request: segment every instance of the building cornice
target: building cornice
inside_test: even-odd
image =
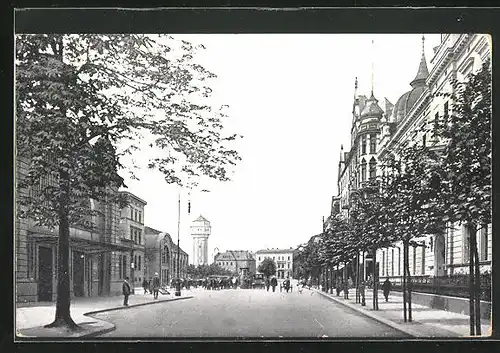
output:
[[[452,47],[446,47],[444,44],[442,49],[439,51],[433,59],[439,55],[440,59],[436,63],[432,69],[425,83],[430,87],[437,79],[444,69],[448,64],[451,60],[459,55],[462,48],[473,39],[475,35],[464,34],[458,39]],[[441,50],[444,51],[440,54]]]

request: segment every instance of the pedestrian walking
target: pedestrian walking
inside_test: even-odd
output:
[[[272,291],[275,292],[275,289],[277,285],[277,281],[276,277],[273,276],[271,280]]]
[[[270,283],[270,282],[269,278],[266,278],[265,282],[266,290],[269,291]]]
[[[149,285],[149,283],[145,277],[142,284],[144,291],[144,295],[148,293]]]
[[[152,282],[154,299],[157,299],[158,297],[159,290],[160,286],[160,281],[159,276],[157,272],[156,271]]]
[[[383,292],[385,299],[386,302],[388,302],[388,298],[391,290],[392,289],[392,285],[388,278],[387,277],[383,284]]]
[[[128,306],[128,299],[131,292],[131,288],[129,282],[128,284],[129,277],[126,277],[123,282],[122,287],[122,292],[124,296],[124,301],[123,305],[126,306]]]

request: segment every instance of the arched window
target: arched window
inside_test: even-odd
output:
[[[361,182],[367,181],[366,180],[366,162],[363,158],[361,164]]]
[[[369,164],[369,177],[370,179],[374,179],[376,176],[376,163],[377,165],[375,158],[372,157]]]

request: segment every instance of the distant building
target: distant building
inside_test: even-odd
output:
[[[131,249],[129,254],[117,254],[117,261],[122,264],[121,268],[127,268],[126,264],[130,264],[130,283],[136,287],[140,287],[145,276],[145,263],[144,259],[145,255],[144,222],[144,210],[147,202],[130,192],[122,191],[120,193],[127,199],[128,205],[121,209],[119,233],[121,237],[130,240],[130,245]]]
[[[256,262],[251,252],[244,250],[229,250],[223,253],[217,253],[214,258],[214,262],[223,268],[234,273],[235,274],[239,275],[243,272],[249,272],[255,274],[256,270]]]
[[[291,248],[287,249],[270,249],[260,250],[255,253],[256,261],[256,268],[258,269],[259,266],[265,258],[269,258],[275,261],[276,265],[276,271],[275,276],[278,278],[283,279],[288,277],[293,278],[293,261],[295,250]]]
[[[177,246],[168,233],[160,231],[147,226],[144,228],[145,232],[145,262],[144,275],[147,280],[152,279],[155,273],[158,273],[162,285],[169,285],[173,279],[177,277]],[[180,257],[179,276],[182,278],[187,278],[188,254],[180,248]]]
[[[208,239],[211,233],[211,229],[210,222],[201,215],[192,223],[191,228],[191,234],[193,238],[193,263],[195,266],[208,264]]]

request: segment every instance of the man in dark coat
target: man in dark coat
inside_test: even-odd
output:
[[[131,288],[129,282],[128,284],[129,277],[126,277],[123,282],[122,287],[122,292],[124,296],[124,301],[123,305],[126,306],[128,306],[128,299],[131,292]]]
[[[159,290],[160,286],[160,281],[159,276],[157,272],[155,272],[152,283],[154,299],[157,299],[158,297]]]
[[[272,291],[275,292],[275,289],[277,285],[277,281],[276,277],[273,276],[271,280]]]
[[[269,291],[270,283],[270,281],[268,277],[267,277],[265,281],[266,290]]]
[[[390,292],[392,288],[392,285],[388,278],[387,277],[383,284],[383,292],[385,299],[386,302],[388,302],[388,297]]]
[[[147,294],[148,293],[149,283],[145,277],[142,284],[143,285],[144,293],[145,294]]]

